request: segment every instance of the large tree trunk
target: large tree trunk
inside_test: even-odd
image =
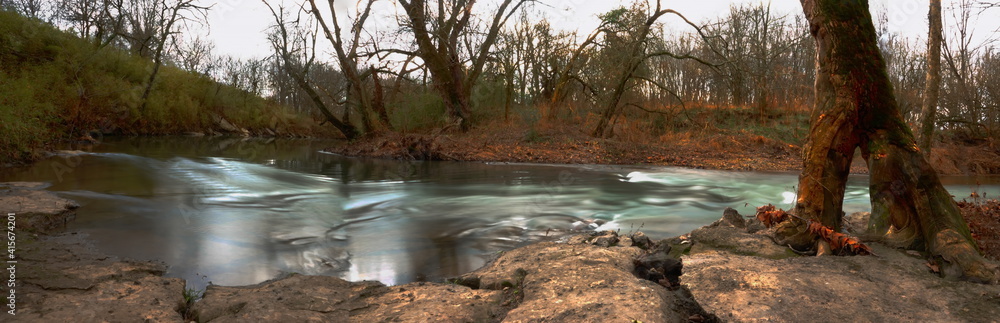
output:
[[[930,0],[929,11],[929,27],[926,69],[926,80],[921,112],[921,127],[919,139],[919,146],[924,152],[926,156],[930,156],[939,96],[941,78],[940,73],[941,50],[942,40],[942,25],[941,0]]]
[[[799,180],[799,189],[795,212],[801,217],[818,221],[838,231],[842,220],[842,203],[850,164],[855,148],[860,147],[871,171],[872,225],[880,235],[891,232],[890,239],[927,251],[942,263],[945,273],[979,281],[993,281],[997,279],[996,266],[982,258],[955,203],[917,147],[911,131],[902,118],[877,43],[875,31],[866,0],[801,0],[817,49],[816,105],[813,114],[812,125],[804,153],[804,168]],[[802,225],[789,224],[779,227],[779,241],[801,247],[825,243],[803,232]]]

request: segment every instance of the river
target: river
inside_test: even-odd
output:
[[[81,203],[77,218],[67,229],[89,234],[99,249],[116,256],[167,262],[168,276],[187,279],[189,287],[202,288],[207,284],[242,285],[258,283],[289,272],[338,276],[348,280],[377,280],[390,285],[418,281],[436,281],[477,269],[497,253],[532,242],[556,239],[575,229],[641,231],[658,238],[680,235],[718,219],[725,207],[733,207],[747,216],[755,206],[772,203],[788,209],[794,196],[797,174],[714,171],[668,167],[517,164],[496,163],[395,161],[351,158],[319,152],[323,148],[339,143],[320,140],[279,140],[216,138],[110,138],[82,153],[52,157],[26,168],[0,170],[0,181],[41,181],[52,183],[47,189]],[[1000,191],[999,178],[944,177],[949,191],[961,198],[976,190],[995,198]],[[867,176],[852,176],[845,201],[846,213],[869,210]]]

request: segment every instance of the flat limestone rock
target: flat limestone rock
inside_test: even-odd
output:
[[[420,282],[388,287],[376,282],[349,282],[333,277],[295,275],[251,286],[233,287],[209,286],[203,299],[192,308],[196,319],[203,322],[279,321],[366,322],[543,322],[687,322],[698,309],[691,308],[690,296],[679,290],[672,291],[651,281],[638,278],[633,274],[635,258],[644,252],[636,247],[611,246],[607,247],[593,245],[596,241],[587,240],[574,243],[537,243],[507,252],[483,268],[458,278],[452,283],[430,283]]]
[[[34,190],[38,190],[46,188],[50,186],[50,184],[41,182],[4,182],[0,184],[0,190],[19,189]]]
[[[257,321],[280,322],[383,322],[388,321],[411,322],[474,322],[491,321],[503,312],[500,308],[500,293],[495,291],[475,290],[460,285],[433,283],[412,283],[399,286],[387,287],[378,282],[349,282],[336,277],[322,276],[291,275],[287,277],[255,285],[235,287],[209,286],[202,299],[193,308],[194,316],[201,322],[236,322]]]
[[[682,257],[684,264],[682,280],[705,310],[726,321],[749,322],[763,321],[792,322],[827,321],[836,322],[995,322],[1000,316],[1000,286],[945,280],[930,272],[923,259],[879,244],[869,244],[878,256],[824,257],[799,257],[776,260],[737,254],[722,250],[707,251]]]
[[[694,244],[690,252],[694,254],[714,250],[725,250],[736,254],[756,256],[773,259],[779,259],[799,256],[788,247],[776,245],[767,234],[767,230],[760,230],[748,234],[748,230],[757,227],[764,228],[756,219],[744,221],[735,210],[726,209],[727,216],[711,224],[692,231],[689,235]]]
[[[602,247],[589,244],[562,244],[544,241],[507,252],[486,267],[462,277],[467,281],[478,281],[482,288],[505,289],[522,297],[519,304],[508,312],[503,322],[687,322],[690,316],[689,309],[683,308],[677,295],[656,283],[633,276],[633,261],[643,251],[635,247]]]
[[[257,321],[280,322],[348,322],[350,311],[363,308],[367,305],[359,298],[369,289],[380,289],[385,287],[377,283],[367,283],[354,284],[335,277],[293,275],[293,276],[250,286],[233,287],[209,286],[204,293],[204,298],[193,307],[194,317],[200,322],[236,322]]]
[[[482,322],[497,321],[504,313],[502,292],[493,290],[473,289],[459,285],[431,283],[411,283],[406,285],[389,287],[385,293],[366,299],[367,307],[352,314],[351,319],[356,322]]]
[[[53,236],[43,236],[34,241],[25,241],[21,250],[17,265],[19,296],[17,322],[131,322],[135,321],[158,322],[182,322],[182,316],[178,311],[183,307],[185,282],[181,279],[161,277],[166,269],[165,265],[151,262],[123,261],[97,253],[82,234],[64,234]]]
[[[374,322],[394,321],[407,322],[474,322],[491,321],[502,315],[500,291],[475,290],[459,285],[435,283],[412,283],[399,286],[387,287],[377,282],[349,282],[336,277],[320,276],[292,275],[287,277],[255,285],[235,287],[209,286],[202,299],[192,308],[196,318],[203,322],[240,322],[251,321],[296,322],[310,321],[325,322],[347,322],[351,321]]]
[[[73,201],[58,196],[52,192],[40,190],[47,185],[43,183],[15,182],[9,183],[0,183],[0,216],[7,218],[9,214],[14,214],[17,232],[49,233],[65,227],[66,223],[75,218],[75,209],[80,206]]]

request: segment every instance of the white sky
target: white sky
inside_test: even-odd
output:
[[[215,43],[215,55],[229,55],[244,58],[268,56],[271,52],[264,31],[274,20],[265,5],[259,0],[203,0],[204,3],[216,2],[208,17],[211,30],[207,39]],[[589,33],[598,23],[597,15],[621,6],[629,6],[633,1],[569,0],[541,0],[550,8],[538,7],[548,13],[549,20],[556,28],[580,30],[583,34]],[[702,0],[698,1],[684,0],[664,0],[663,6],[679,11],[696,23],[724,16],[732,4],[770,2],[773,13],[801,13],[799,0]],[[889,15],[889,30],[911,38],[924,38],[927,31],[927,0],[870,0],[872,9],[887,8]],[[981,40],[1000,26],[1000,9],[994,9],[980,17],[976,33]],[[952,22],[949,5],[958,0],[944,0],[944,15],[946,30]],[[299,0],[271,0],[272,5],[282,1],[291,6]],[[357,0],[341,1],[341,3],[353,5]],[[665,22],[680,21],[675,17],[669,17]],[[489,1],[481,1],[480,6],[489,5]],[[317,4],[324,6],[326,1],[319,0]],[[384,21],[380,23],[395,24],[395,21]]]

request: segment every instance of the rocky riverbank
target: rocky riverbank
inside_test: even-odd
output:
[[[220,322],[253,320],[280,321],[532,322],[551,321],[579,322],[802,321],[820,318],[839,321],[950,321],[991,322],[1000,316],[1000,286],[945,280],[934,274],[920,255],[872,244],[877,256],[833,257],[803,257],[770,241],[768,231],[730,210],[722,220],[678,238],[654,241],[640,233],[599,232],[576,235],[559,242],[539,243],[508,251],[479,270],[439,283],[413,283],[389,287],[377,282],[349,282],[335,277],[292,275],[251,286],[210,286],[196,303],[181,279],[163,277],[166,265],[120,259],[96,252],[81,233],[54,233],[58,228],[19,227],[17,250],[17,320],[27,322],[77,321]],[[30,223],[34,217],[68,221],[75,205],[31,184],[0,185],[0,211],[17,213],[18,219]]]
[[[731,216],[694,231],[690,235],[695,244],[689,254],[682,257],[684,268],[683,283],[706,310],[725,321],[768,321],[791,322],[820,321],[843,322],[996,322],[1000,315],[1000,286],[948,280],[939,277],[920,253],[893,248],[877,243],[867,243],[874,251],[875,256],[801,256],[773,243],[769,232],[755,219],[742,222]],[[865,224],[847,223],[849,230],[861,231]],[[731,215],[736,211],[726,210]]]

